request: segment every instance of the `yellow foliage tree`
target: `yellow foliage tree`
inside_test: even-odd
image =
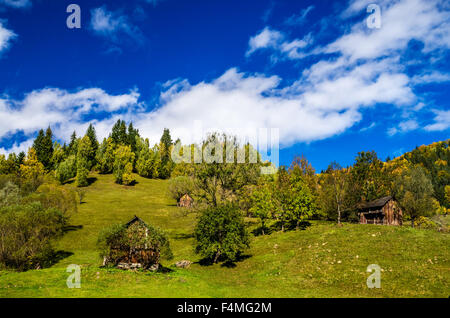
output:
[[[20,165],[20,174],[25,184],[29,184],[32,188],[34,190],[41,184],[45,171],[43,164],[38,160],[36,152],[34,148],[30,148],[28,152],[27,156],[23,164]]]

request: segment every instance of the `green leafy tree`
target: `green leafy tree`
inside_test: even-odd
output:
[[[214,207],[210,207],[204,210],[199,218],[198,223],[195,229],[196,247],[196,252],[201,254],[205,258],[210,259],[216,264],[220,258],[231,261],[236,260],[239,255],[249,246],[249,236],[245,227],[244,220],[238,208],[234,205],[228,204]]]
[[[387,181],[384,179],[385,175],[382,170],[383,166],[383,162],[378,159],[377,155],[374,151],[368,152],[358,152],[358,155],[351,171],[352,175],[352,182],[353,188],[351,192],[353,195],[353,202],[355,206],[362,201],[370,201],[389,194],[386,187]]]
[[[203,142],[202,149],[205,156],[201,163],[194,163],[195,190],[195,194],[198,199],[212,206],[216,206],[222,203],[231,201],[236,202],[240,191],[245,185],[256,184],[260,175],[261,160],[256,152],[256,158],[254,163],[249,160],[251,150],[249,145],[240,148],[235,138],[232,138],[225,135],[221,137],[217,134],[212,134]],[[245,158],[244,162],[238,162],[238,151],[245,154]]]
[[[274,199],[272,194],[272,190],[269,184],[264,184],[256,189],[252,194],[251,199],[252,207],[251,205],[250,211],[253,215],[259,218],[261,222],[261,226],[262,234],[265,234],[266,225],[266,221],[272,218],[277,210],[277,203]]]
[[[120,145],[114,152],[115,157],[114,166],[114,175],[116,183],[128,185],[132,184],[134,181],[132,174],[133,166],[132,168],[132,163],[134,160],[135,154],[131,150],[131,146],[126,146]]]
[[[98,165],[98,169],[100,173],[105,174],[111,173],[113,172],[114,164],[114,153],[116,146],[113,142],[111,137],[107,139],[105,138],[99,148],[96,159]]]
[[[75,156],[71,155],[67,159],[60,163],[55,171],[55,176],[58,181],[62,184],[69,180],[70,179],[76,176],[77,172],[77,167],[76,160]]]
[[[127,140],[128,138],[127,144],[130,145],[131,149],[132,152],[136,154],[137,152],[137,141],[140,136],[139,135],[139,131],[132,126],[134,125],[130,122],[128,129]]]
[[[174,198],[177,202],[186,194],[192,196],[193,189],[194,185],[192,178],[183,176],[179,176],[170,180],[168,190],[172,198]]]
[[[80,140],[78,147],[78,151],[76,159],[77,166],[76,183],[77,187],[84,187],[89,185],[88,181],[88,177],[91,167],[92,163],[88,159],[92,153],[92,148],[90,139],[87,135]]]
[[[138,152],[137,155],[136,166],[136,170],[139,175],[143,177],[149,178],[153,178],[158,176],[158,174],[155,170],[156,155],[152,149],[150,149],[148,139],[145,140],[139,137],[136,137],[136,148]]]
[[[433,186],[423,167],[416,166],[404,171],[401,176],[397,178],[395,186],[395,196],[404,211],[410,218],[412,227],[414,227],[414,223],[417,218],[421,216],[428,216],[432,214],[435,209],[433,203],[433,192],[434,194]]]
[[[337,220],[338,225],[341,224],[341,220],[343,211],[346,207],[346,200],[345,202],[346,191],[348,184],[348,175],[347,170],[342,168],[338,163],[332,162],[321,176],[321,200],[320,200],[322,209],[328,217],[330,219]]]
[[[306,220],[311,217],[314,211],[314,200],[310,190],[308,186],[301,176],[293,174],[291,181],[291,186],[289,190],[287,195],[287,199],[283,207],[287,216],[289,221],[295,224],[298,230],[300,223]]]

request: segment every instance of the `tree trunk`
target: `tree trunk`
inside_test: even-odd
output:
[[[414,227],[414,218],[411,218],[411,225],[413,229]]]
[[[336,194],[335,198],[336,196],[336,200],[338,211],[338,225],[342,224],[341,223],[341,217],[340,204],[340,200],[339,200],[336,187],[335,188]]]
[[[299,225],[300,221],[297,221],[296,226],[296,230],[298,230],[299,229]]]
[[[216,264],[220,256],[220,251],[219,249],[216,253],[214,260],[214,264],[215,262]]]

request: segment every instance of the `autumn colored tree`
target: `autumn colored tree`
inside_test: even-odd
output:
[[[433,197],[434,190],[430,179],[426,174],[425,169],[419,166],[416,166],[403,172],[401,176],[396,180],[395,191],[395,196],[404,211],[410,218],[412,227],[414,227],[415,220],[420,216],[427,216],[432,214],[434,210]]]
[[[130,185],[134,182],[134,178],[132,174],[133,169],[132,164],[134,160],[135,154],[131,150],[131,146],[125,146],[121,145],[115,150],[114,155],[115,158],[114,163],[114,175],[116,183],[126,185]]]
[[[45,169],[43,164],[38,160],[36,152],[34,148],[30,148],[28,152],[27,156],[23,163],[20,167],[20,175],[23,181],[23,186],[28,186],[30,191],[35,191],[42,182],[43,177],[45,173]]]

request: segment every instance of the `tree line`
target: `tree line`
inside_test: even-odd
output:
[[[310,219],[323,219],[335,221],[339,224],[344,221],[350,222],[358,220],[357,212],[359,204],[390,195],[397,200],[413,226],[426,216],[449,213],[450,209],[450,140],[419,147],[397,158],[381,160],[374,151],[357,153],[353,166],[343,167],[332,161],[327,169],[317,173],[305,156],[295,157],[290,166],[279,166],[272,175],[261,174],[261,167],[271,166],[271,162],[262,162],[261,157],[249,143],[240,145],[234,137],[216,133],[211,134],[200,144],[181,148],[179,155],[190,150],[192,157],[196,151],[205,151],[211,144],[218,143],[224,147],[231,146],[233,159],[229,160],[229,152],[216,153],[217,149],[209,149],[212,157],[223,160],[174,163],[171,156],[174,145],[168,129],[164,129],[161,139],[151,147],[148,139],[143,139],[133,125],[118,119],[108,136],[99,144],[93,124],[89,126],[84,136],[80,137],[73,133],[68,145],[54,141],[51,129],[40,131],[28,153],[11,154],[6,158],[0,154],[0,174],[18,188],[12,192],[0,182],[0,189],[6,193],[19,193],[21,198],[36,194],[49,176],[63,184],[73,178],[77,187],[89,186],[89,175],[92,170],[102,174],[112,174],[117,184],[132,185],[135,181],[135,174],[148,178],[160,178],[169,179],[169,191],[177,201],[187,193],[194,198],[199,217],[195,231],[196,251],[212,261],[237,259],[249,244],[249,238],[243,217],[253,217],[259,220],[259,233],[264,235],[275,229],[281,231],[301,229]],[[3,206],[13,206],[11,196],[4,194]],[[245,155],[244,163],[238,160],[238,153]],[[248,158],[256,152],[257,161],[253,162]]]

